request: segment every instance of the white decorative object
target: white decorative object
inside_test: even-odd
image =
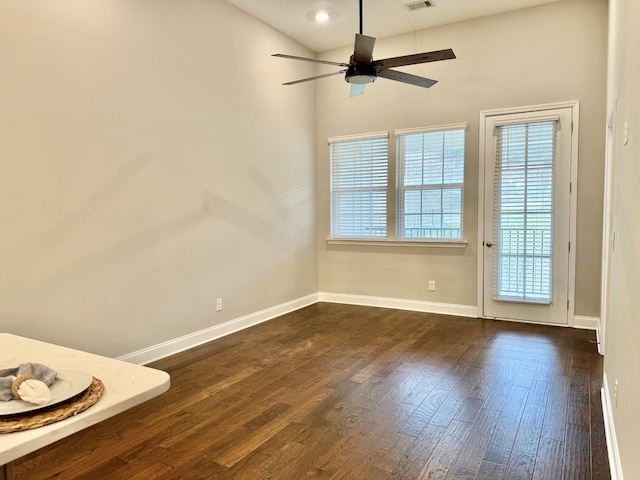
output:
[[[51,399],[51,392],[48,386],[42,381],[35,379],[27,379],[21,383],[18,389],[18,395],[20,399],[26,402],[38,405],[45,405],[49,403]]]

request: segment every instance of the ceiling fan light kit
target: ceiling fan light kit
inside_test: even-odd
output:
[[[362,34],[362,0],[359,0],[360,10],[360,33],[356,33],[355,37],[354,52],[348,63],[335,62],[283,54],[276,54],[272,56],[342,67],[339,71],[284,83],[283,85],[291,85],[345,73],[345,81],[352,85],[350,96],[361,95],[364,91],[364,85],[375,82],[378,76],[379,77],[425,88],[429,88],[438,81],[428,78],[393,70],[392,67],[398,67],[457,58],[451,49],[407,55],[379,60],[373,60],[373,50],[376,39]]]
[[[353,64],[355,65],[350,65],[345,74],[345,79],[348,83],[362,85],[374,82],[377,77],[377,73],[375,69],[372,65],[360,64]]]

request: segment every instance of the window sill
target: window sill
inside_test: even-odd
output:
[[[341,245],[364,246],[404,247],[431,248],[466,248],[468,242],[464,240],[444,241],[429,241],[421,240],[417,241],[397,240],[379,240],[357,239],[338,239],[331,238],[327,239],[327,245]]]

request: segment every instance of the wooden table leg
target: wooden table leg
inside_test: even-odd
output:
[[[10,462],[10,463],[0,466],[0,480],[14,480],[13,469],[13,462]]]

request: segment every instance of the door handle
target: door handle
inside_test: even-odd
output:
[[[493,244],[492,242],[485,242],[485,245],[490,248],[494,245]]]

